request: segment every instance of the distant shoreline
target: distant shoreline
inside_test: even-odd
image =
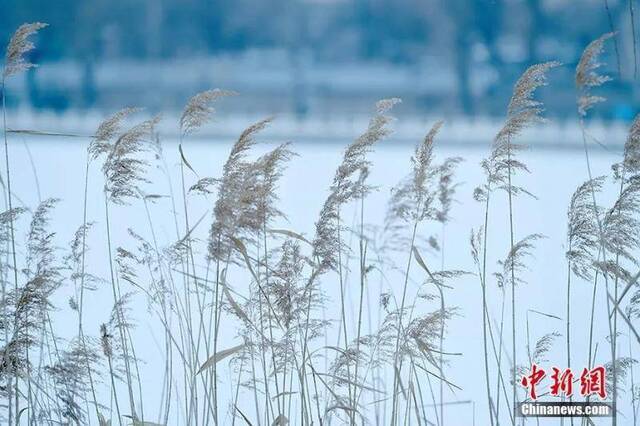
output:
[[[290,114],[276,115],[271,126],[263,132],[263,141],[279,142],[286,141],[306,143],[344,143],[360,134],[367,126],[367,117],[362,115],[350,117],[318,117],[310,116],[300,119]],[[90,138],[98,124],[107,115],[97,111],[56,113],[48,111],[25,110],[17,111],[9,111],[7,122],[12,136],[23,135],[35,141],[43,137],[56,137],[63,139]],[[471,118],[458,117],[445,119],[445,124],[442,130],[441,145],[458,146],[487,149],[502,124],[499,120],[491,118]],[[530,149],[582,149],[581,131],[577,121],[549,121],[524,132],[519,141]],[[266,115],[248,114],[219,114],[214,122],[189,138],[193,143],[209,140],[233,140],[249,125],[263,119]],[[595,120],[586,126],[596,153],[609,150],[616,153],[623,148],[628,133],[628,124],[624,122],[607,122]],[[394,136],[386,143],[414,144],[423,137],[433,123],[442,117],[396,116]],[[178,112],[164,113],[158,131],[164,140],[177,138]]]

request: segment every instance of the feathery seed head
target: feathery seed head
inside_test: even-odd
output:
[[[224,97],[237,95],[231,91],[226,91],[218,89],[213,89],[201,92],[195,95],[187,102],[180,119],[180,125],[181,135],[185,136],[196,131],[203,125],[212,120],[215,110],[212,104],[219,99]]]
[[[522,75],[516,83],[513,92],[508,108],[508,116],[512,117],[525,110],[535,110],[543,105],[532,97],[537,89],[547,84],[547,72],[551,69],[562,65],[557,61],[552,61],[541,63],[530,66]]]
[[[3,80],[22,71],[35,67],[36,65],[29,62],[24,55],[35,48],[34,44],[29,39],[29,37],[48,25],[44,23],[36,22],[22,24],[15,32],[10,40],[6,51],[5,62],[3,73]]]
[[[263,158],[256,163],[252,163],[245,160],[246,154],[256,143],[255,136],[268,125],[273,119],[267,118],[256,123],[244,130],[233,146],[228,158],[223,167],[222,178],[214,181],[219,185],[218,196],[214,206],[213,221],[209,233],[209,240],[208,249],[210,259],[222,259],[227,257],[234,244],[229,240],[229,236],[238,236],[240,232],[255,228],[260,219],[256,217],[257,207],[257,196],[264,164],[267,161]],[[195,188],[196,189],[206,189],[210,181]]]
[[[437,173],[439,174],[438,191],[438,199],[440,206],[436,213],[436,220],[442,223],[448,222],[454,195],[459,184],[453,182],[454,171],[458,164],[464,160],[459,157],[453,157],[451,158],[447,158],[441,165],[437,167]]]
[[[366,155],[371,152],[375,143],[380,141],[390,134],[392,130],[387,126],[393,121],[393,117],[387,114],[393,106],[401,102],[398,98],[380,100],[376,104],[376,113],[370,120],[367,130],[346,148],[343,155],[343,160],[336,172],[331,190],[345,203],[357,197],[365,195],[371,189],[365,184],[365,180],[371,164]]]
[[[117,204],[126,204],[127,198],[138,198],[142,192],[139,185],[148,181],[144,175],[149,162],[139,156],[148,150],[148,143],[152,141],[154,129],[160,119],[159,115],[134,126],[120,135],[109,151],[102,168],[105,178],[105,188],[110,200]]]
[[[609,252],[628,260],[637,266],[638,262],[635,252],[640,246],[640,220],[637,216],[637,213],[640,209],[640,175],[634,175],[625,179],[621,192],[612,206],[604,213],[602,221],[602,241]]]
[[[599,74],[598,69],[604,64],[600,62],[600,57],[603,51],[605,41],[615,36],[615,33],[606,33],[597,39],[591,42],[585,49],[576,68],[575,77],[576,86],[580,94],[578,98],[578,112],[581,117],[585,117],[588,111],[596,104],[605,100],[605,98],[591,95],[591,88],[600,86],[606,82],[612,79],[608,76]]]
[[[569,249],[566,253],[566,257],[574,274],[586,280],[590,280],[592,276],[593,266],[600,243],[598,221],[598,216],[602,213],[600,208],[594,208],[592,195],[601,191],[604,181],[604,177],[598,177],[580,184],[572,196],[567,214],[568,218],[568,227],[567,234]]]
[[[429,218],[435,218],[437,214],[432,202],[439,197],[438,191],[439,187],[436,181],[439,174],[445,172],[442,177],[446,175],[449,177],[453,164],[450,159],[445,162],[447,170],[433,166],[433,147],[436,135],[444,123],[439,121],[434,124],[421,143],[417,145],[411,158],[412,168],[412,174],[400,182],[393,190],[389,204],[388,221],[397,219],[419,221]],[[442,200],[448,202],[448,195]]]
[[[506,259],[497,262],[503,268],[503,272],[494,273],[500,288],[507,288],[514,285],[523,284],[524,280],[520,276],[521,272],[526,269],[525,258],[531,256],[535,241],[545,237],[540,234],[531,234],[514,244],[507,254]],[[516,272],[513,275],[512,270]]]
[[[561,336],[558,332],[553,332],[544,335],[537,341],[532,354],[532,359],[534,363],[539,364],[547,362],[546,356],[551,349],[554,342],[557,338]]]
[[[103,154],[107,154],[111,151],[113,140],[121,130],[122,122],[131,115],[141,110],[139,108],[125,108],[115,113],[100,123],[88,148],[89,153],[92,159],[96,159]]]
[[[394,119],[386,113],[393,107],[401,101],[395,98],[381,100],[376,103],[376,113],[370,120],[366,131],[345,149],[342,162],[336,171],[329,195],[325,201],[316,224],[316,233],[313,243],[313,256],[319,260],[320,271],[336,268],[337,264],[337,253],[340,249],[337,236],[341,226],[339,222],[339,211],[341,206],[357,198],[365,196],[371,189],[366,183],[371,164],[366,155],[372,151],[374,144],[390,134],[391,130],[386,126]]]
[[[640,114],[638,114],[632,122],[624,148],[624,156],[623,165],[625,173],[636,174],[640,173]]]
[[[544,110],[541,102],[534,99],[533,97],[537,89],[547,84],[547,79],[546,75],[549,70],[560,65],[560,62],[552,61],[533,65],[528,68],[518,80],[514,86],[514,90],[507,109],[507,120],[500,132],[496,136],[494,144],[508,143],[509,140],[520,134],[522,130],[543,120],[541,114]]]
[[[524,147],[514,144],[513,140],[526,128],[543,121],[541,114],[544,110],[542,103],[532,98],[536,90],[546,84],[546,73],[551,69],[560,65],[559,62],[553,61],[534,65],[528,68],[517,81],[507,111],[507,118],[505,123],[494,139],[490,157],[481,163],[487,177],[487,184],[475,191],[474,198],[481,201],[485,200],[491,186],[496,186],[514,194],[525,193],[531,195],[523,188],[508,183],[508,177],[519,171],[529,172],[526,165],[516,159],[516,153]]]

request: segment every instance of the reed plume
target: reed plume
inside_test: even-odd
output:
[[[256,135],[270,124],[272,119],[268,118],[255,123],[244,130],[233,146],[229,155],[223,167],[222,177],[218,180],[218,192],[213,213],[213,222],[210,228],[208,248],[209,258],[224,262],[235,246],[230,237],[240,237],[243,232],[252,233],[260,230],[255,228],[256,221],[251,217],[252,207],[251,201],[255,195],[251,193],[254,188],[256,176],[250,162],[246,160],[247,153],[256,143]]]
[[[600,61],[600,57],[604,49],[604,43],[609,39],[614,37],[615,33],[607,33],[593,41],[585,48],[576,68],[575,77],[575,83],[579,93],[578,100],[578,112],[581,118],[586,117],[587,113],[591,109],[597,104],[604,101],[605,98],[591,94],[591,90],[598,87],[612,79],[609,76],[600,74],[599,69],[604,65]]]
[[[29,62],[24,55],[34,49],[34,44],[30,41],[29,37],[47,25],[41,22],[22,24],[12,36],[6,50],[5,58],[5,62],[2,75],[2,84],[1,89],[3,120],[3,130],[5,153],[6,183],[6,190],[8,202],[8,211],[13,211],[13,195],[11,183],[10,160],[7,130],[6,105],[6,83],[8,78],[19,73],[34,67],[36,65]],[[13,216],[9,215],[9,225],[11,249],[11,255],[13,263],[13,276],[14,292],[17,293],[18,289],[18,271],[16,253],[16,247],[14,229]],[[15,388],[13,391],[15,394],[15,407],[13,407],[11,401],[12,397],[10,389],[8,397],[9,401],[8,420],[10,424],[13,422],[14,408],[17,420],[19,409],[19,399],[18,378],[16,375]],[[12,384],[10,382],[7,387],[12,388]]]
[[[401,100],[393,98],[379,101],[376,105],[376,113],[370,120],[367,130],[345,149],[341,163],[336,171],[326,199],[321,210],[315,229],[316,233],[313,241],[314,257],[320,259],[320,266],[322,270],[338,269],[338,253],[341,248],[337,245],[336,236],[340,229],[340,208],[349,202],[365,196],[372,189],[366,182],[371,164],[367,157],[375,144],[389,135],[391,130],[388,126],[394,119],[387,113]]]
[[[533,98],[536,91],[547,83],[546,75],[549,70],[560,65],[558,62],[547,62],[529,67],[515,84],[512,96],[507,109],[507,119],[505,124],[494,140],[490,161],[486,168],[489,182],[493,179],[493,185],[507,192],[509,207],[509,220],[510,250],[508,258],[511,264],[510,269],[512,329],[512,361],[514,368],[517,363],[516,340],[516,298],[515,293],[517,280],[516,273],[519,248],[521,244],[525,247],[530,243],[529,236],[516,245],[515,240],[513,209],[513,196],[523,193],[531,195],[525,188],[513,184],[513,177],[519,171],[528,171],[527,165],[515,158],[515,153],[522,148],[512,142],[527,127],[543,121],[542,117],[543,107],[542,103]],[[514,369],[512,380],[512,401],[516,401],[516,382]],[[490,190],[490,183],[487,183],[487,194]],[[485,220],[485,230],[487,225]]]
[[[149,150],[148,145],[151,141],[155,125],[159,122],[161,117],[157,116],[149,120],[144,121],[132,127],[120,135],[111,146],[106,156],[102,169],[105,176],[105,191],[110,201],[116,204],[127,204],[127,199],[139,197],[142,191],[140,184],[149,182],[144,174],[149,163],[139,156]]]
[[[22,24],[14,33],[10,40],[6,50],[4,70],[3,71],[3,88],[5,79],[11,76],[38,66],[28,61],[28,59],[24,56],[36,47],[28,37],[36,34],[40,29],[45,28],[48,24],[39,22]]]
[[[237,93],[218,89],[213,89],[201,92],[195,95],[189,100],[184,108],[179,121],[181,132],[181,136],[184,137],[191,134],[208,122],[211,121],[215,112],[213,105],[217,100],[221,98],[235,95]]]
[[[575,275],[586,280],[592,280],[594,263],[596,259],[600,241],[597,218],[602,212],[594,210],[591,198],[592,191],[601,192],[604,183],[605,177],[599,177],[585,182],[578,187],[572,195],[567,214],[568,220],[568,227],[567,231],[568,247],[566,254],[569,266]]]

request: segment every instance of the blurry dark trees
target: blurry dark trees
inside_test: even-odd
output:
[[[309,89],[305,85],[305,69],[315,63],[332,64],[374,61],[419,68],[425,63],[440,63],[442,71],[455,79],[456,104],[461,111],[472,114],[482,107],[478,100],[490,95],[508,93],[502,85],[510,85],[524,67],[536,62],[555,59],[572,66],[587,42],[612,29],[619,32],[619,50],[629,49],[630,24],[627,0],[606,0],[609,11],[605,10],[605,0],[54,0],[0,0],[0,42],[5,46],[12,31],[22,22],[39,20],[52,24],[38,43],[41,61],[73,60],[80,64],[83,104],[90,106],[95,98],[95,68],[102,61],[125,59],[162,59],[214,55],[235,55],[253,49],[284,51],[286,59],[282,65],[290,68],[295,109],[304,113]],[[629,81],[629,64],[621,64],[624,77]],[[615,57],[607,57],[608,62],[615,63]]]
[[[488,52],[488,59],[495,68],[505,65],[498,47],[504,37],[519,37],[526,47],[528,60],[538,61],[540,38],[552,33],[560,41],[575,42],[576,19],[585,16],[592,17],[578,25],[595,34],[608,30],[603,0],[451,0],[82,0],[2,0],[0,41],[7,42],[11,29],[25,21],[41,20],[51,23],[47,38],[39,43],[49,58],[76,56],[85,54],[148,57],[241,50],[253,47],[271,47],[287,45],[291,26],[299,25],[296,19],[301,7],[308,11],[308,30],[313,33],[315,46],[319,52],[331,48],[338,50],[340,59],[384,59],[394,61],[415,61],[419,52],[429,52],[435,42],[434,33],[449,32],[465,32],[470,43],[480,43]],[[610,11],[615,25],[620,25],[621,15],[626,9],[626,0],[608,0]],[[347,38],[355,39],[355,43],[335,43]],[[451,25],[441,20],[446,15]]]

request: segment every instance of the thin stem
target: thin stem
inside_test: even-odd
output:
[[[485,210],[483,232],[483,254],[481,280],[482,294],[483,324],[483,345],[486,388],[490,418],[490,424],[493,426],[494,424],[493,410],[491,408],[492,402],[491,397],[490,378],[488,360],[487,337],[487,321],[488,313],[486,281],[487,253],[488,229],[490,199],[491,189],[489,183],[487,186],[487,193],[485,203]],[[496,418],[496,423],[500,420]]]
[[[637,53],[636,27],[635,24],[635,13],[633,4],[633,0],[628,0],[629,11],[630,13],[631,32],[633,48],[634,68],[634,80],[637,79],[638,70]]]
[[[12,203],[11,177],[10,170],[9,152],[7,132],[6,107],[6,91],[5,78],[3,75],[2,82],[2,101],[3,123],[3,129],[5,153],[5,161],[7,185],[9,213],[13,210]],[[13,266],[14,289],[17,295],[18,289],[18,272],[16,255],[13,214],[10,214],[9,219],[11,250]],[[15,402],[16,422],[18,422],[19,404],[19,394],[18,377],[16,373],[15,378],[15,385],[14,389],[15,393]],[[12,422],[11,404],[9,404],[9,424],[13,423]],[[17,329],[17,316],[14,319],[14,329]],[[9,388],[11,388],[11,384],[9,384]]]
[[[410,241],[409,253],[406,267],[404,277],[403,291],[400,308],[398,316],[398,327],[395,347],[394,360],[394,384],[392,404],[392,425],[395,425],[397,410],[397,398],[401,369],[401,357],[399,360],[399,351],[403,314],[406,301],[406,296],[409,278],[409,275],[414,245],[417,231],[418,221],[415,219],[412,231],[412,235]]]
[[[513,409],[515,413],[516,393],[516,367],[517,363],[516,340],[516,321],[515,272],[515,256],[510,256],[511,258],[510,272],[511,276],[511,293],[512,327],[512,361],[513,365],[512,378],[512,400],[514,404]],[[510,227],[510,250],[512,253],[514,246],[514,224],[513,217],[512,186],[511,152],[511,140],[508,138],[507,145],[508,182],[509,225]]]
[[[571,320],[570,322],[571,314],[571,266],[570,261],[567,266],[567,282],[566,305],[566,336],[567,358],[567,367],[570,371],[571,367],[571,326],[570,328]],[[569,252],[571,252],[572,245],[570,240],[569,245]],[[574,422],[572,417],[570,420],[572,426],[573,426]],[[569,395],[569,401],[572,402],[572,397]]]
[[[364,224],[364,196],[361,197],[360,216],[360,236],[359,240],[360,272],[360,287],[359,302],[357,326],[356,349],[356,355],[354,381],[358,382],[358,378],[361,331],[362,327],[362,317],[363,309],[364,291],[366,279],[365,278],[366,261],[365,257]],[[357,396],[356,398],[357,391],[354,390],[354,399],[352,404],[355,409],[357,403]]]
[[[610,32],[615,33],[615,28],[613,23],[613,19],[609,5],[608,0],[604,0],[604,4],[607,16]],[[617,39],[617,37],[614,37],[614,46],[615,50],[617,67],[618,77],[621,78],[621,63],[619,49]]]
[[[120,292],[115,275],[112,256],[112,250],[108,201],[108,196],[105,190],[104,197],[108,253],[110,273],[112,288],[112,292],[114,300],[114,306],[119,323],[117,326],[120,336],[122,346],[129,397],[130,406],[133,417],[136,417],[135,402],[133,391],[129,360],[127,340],[125,336],[123,328],[125,323],[122,311],[119,305]]]
[[[441,304],[441,319],[439,341],[439,351],[440,349],[439,362],[440,374],[444,377],[444,369],[443,344],[444,336],[445,318],[444,320],[445,312],[445,303],[442,289],[440,286],[436,286],[440,292]],[[439,398],[440,408],[440,418],[443,426],[444,426],[444,384],[443,380],[440,380]],[[442,227],[441,252],[441,270],[444,271],[444,254],[445,232],[445,223],[443,220]]]
[[[338,229],[337,233],[338,245],[338,261],[340,292],[341,315],[342,331],[343,333],[345,350],[348,350],[348,344],[346,308],[345,301],[345,287],[343,271],[342,250],[342,244],[340,226],[341,222],[340,213],[338,210],[337,217]],[[348,386],[349,397],[349,401],[352,401],[352,389],[351,382]],[[351,424],[355,424],[355,414],[350,410],[350,418]],[[351,379],[349,363],[347,363],[347,379],[350,381]]]

